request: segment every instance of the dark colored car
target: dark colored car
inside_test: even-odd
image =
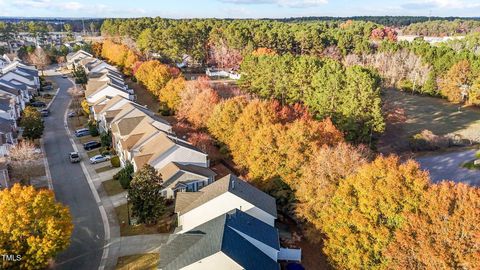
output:
[[[47,109],[44,109],[40,111],[42,117],[48,117],[50,113],[51,112]]]
[[[38,108],[42,107],[46,107],[46,103],[44,102],[39,101],[35,101],[35,102],[30,103],[30,106],[34,107],[38,107]]]
[[[98,148],[102,147],[101,146],[101,143],[96,141],[91,141],[83,144],[84,149],[88,151],[91,150]]]

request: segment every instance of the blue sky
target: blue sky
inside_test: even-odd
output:
[[[131,17],[158,16],[172,18],[212,17],[219,18],[275,18],[309,16],[343,16],[366,15],[401,15],[464,16],[480,16],[480,0],[220,0],[109,0],[0,0],[0,16],[52,17]]]

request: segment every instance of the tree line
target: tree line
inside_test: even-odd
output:
[[[249,180],[275,196],[280,206],[288,204],[290,210],[305,226],[307,238],[314,242],[323,242],[323,250],[332,266],[338,269],[424,269],[457,268],[475,269],[479,267],[477,257],[480,226],[476,222],[480,216],[480,189],[451,182],[431,183],[429,176],[413,161],[400,162],[399,157],[376,157],[364,146],[355,146],[347,142],[344,135],[329,118],[315,119],[304,105],[289,100],[284,106],[276,99],[260,99],[246,95],[221,98],[205,77],[194,81],[186,81],[179,72],[156,60],[142,62],[147,68],[139,73],[133,72],[139,81],[180,119],[190,124],[196,132],[188,139],[199,145],[207,143],[217,145],[226,150]],[[251,61],[279,62],[286,61],[292,66],[299,65],[311,66],[314,78],[316,73],[327,75],[338,73],[332,83],[349,79],[355,84],[368,85],[375,77],[367,69],[352,66],[349,71],[337,61],[304,56],[278,55],[273,51],[264,49],[245,60],[246,66]],[[290,72],[285,80],[295,80],[299,73]],[[139,200],[139,208],[145,207],[144,200]]]

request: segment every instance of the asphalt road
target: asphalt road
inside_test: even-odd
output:
[[[475,186],[480,186],[480,170],[471,170],[461,167],[463,163],[471,161],[475,159],[475,153],[478,151],[474,149],[472,150],[465,150],[454,152],[440,153],[442,154],[420,157],[416,159],[420,164],[421,168],[429,171],[432,181],[437,182],[444,180],[451,180],[457,182],[461,182]]]
[[[60,76],[49,77],[56,82],[60,88],[56,98],[50,107],[51,115],[45,118],[45,123],[44,142],[55,194],[57,200],[68,206],[73,217],[74,227],[70,247],[65,251],[58,255],[55,261],[55,269],[64,269],[89,270],[98,269],[102,255],[104,242],[104,227],[99,209],[82,170],[80,164],[71,164],[68,159],[68,153],[72,152],[73,150],[64,126],[64,115],[70,100],[70,96],[67,91],[73,85],[71,81]]]

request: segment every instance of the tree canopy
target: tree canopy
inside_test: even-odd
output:
[[[46,269],[50,259],[54,258],[58,253],[67,248],[70,242],[70,238],[73,228],[72,219],[69,210],[61,204],[56,202],[53,192],[48,190],[41,190],[37,191],[31,186],[21,186],[17,184],[10,189],[0,190],[0,210],[2,214],[0,221],[0,254],[13,254],[21,256],[21,260],[15,261],[11,261],[3,260],[1,266],[6,269]]]

